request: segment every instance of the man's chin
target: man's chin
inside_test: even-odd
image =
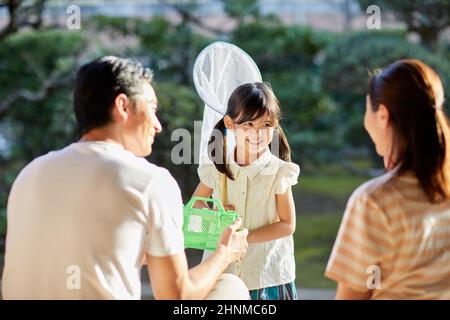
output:
[[[150,147],[145,150],[143,150],[135,151],[133,152],[135,156],[140,157],[146,158],[146,157],[150,156],[151,152],[152,152],[152,148]]]
[[[152,151],[152,147],[149,147],[147,151],[145,152],[145,156],[143,157],[147,157],[151,155]]]

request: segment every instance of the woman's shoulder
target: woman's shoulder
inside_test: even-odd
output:
[[[380,199],[389,196],[392,192],[391,188],[393,184],[391,183],[395,178],[393,172],[387,172],[379,176],[371,179],[365,182],[355,189],[350,197],[349,202],[350,203],[357,201],[374,201],[376,202]]]

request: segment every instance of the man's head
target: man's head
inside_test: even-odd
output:
[[[74,95],[74,109],[80,134],[84,135],[100,131],[102,135],[117,140],[128,150],[139,156],[148,156],[151,152],[151,146],[154,140],[154,136],[161,131],[161,125],[155,113],[157,108],[157,98],[151,85],[152,79],[152,72],[137,62],[132,60],[110,56],[106,56],[97,59],[82,66],[78,72],[76,79],[76,85]]]

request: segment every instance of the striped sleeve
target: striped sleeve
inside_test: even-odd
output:
[[[329,278],[338,282],[344,283],[353,289],[359,291],[369,291],[373,273],[373,270],[380,270],[380,277],[382,277],[382,266],[389,255],[391,244],[387,220],[384,214],[373,199],[357,189],[348,202],[338,234],[326,270],[325,275]]]

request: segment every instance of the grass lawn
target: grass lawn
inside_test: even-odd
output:
[[[313,192],[325,196],[330,196],[336,198],[343,199],[347,199],[356,188],[364,182],[368,180],[367,178],[363,178],[347,175],[323,176],[306,176],[300,176],[298,184],[294,187],[294,192],[300,192],[300,193],[304,190],[309,192]]]
[[[294,245],[296,265],[296,278],[297,286],[309,288],[318,288],[335,289],[336,283],[324,277],[324,271],[334,243],[341,220],[342,215],[336,213],[322,214],[300,214],[297,219],[297,227],[294,236]]]
[[[335,289],[336,285],[334,281],[329,280],[323,275],[335,240],[345,207],[348,198],[355,189],[369,178],[356,177],[336,170],[336,172],[324,172],[320,175],[304,175],[300,176],[298,184],[294,187],[293,191],[297,209],[297,227],[294,236],[296,267],[297,285],[301,287],[314,288]],[[330,210],[323,212],[316,211],[321,207],[321,203],[329,201],[333,204]],[[305,208],[302,204],[307,198],[313,196],[314,200]]]

